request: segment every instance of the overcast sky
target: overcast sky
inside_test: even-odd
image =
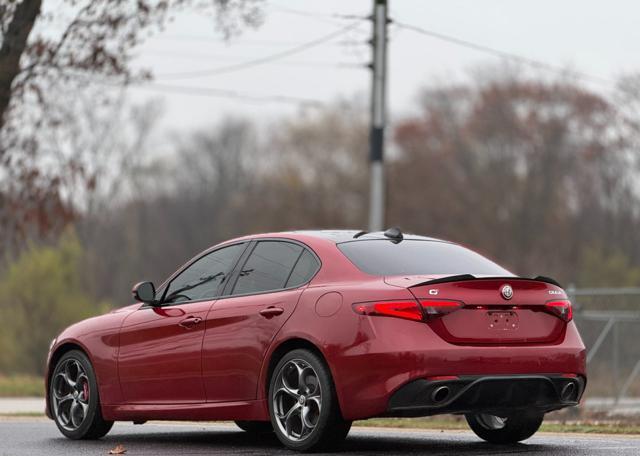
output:
[[[162,127],[171,130],[183,130],[209,125],[228,114],[245,115],[260,119],[271,119],[280,114],[295,114],[300,106],[294,103],[252,102],[242,99],[199,96],[167,92],[187,87],[212,88],[258,96],[283,96],[329,102],[339,96],[368,95],[371,74],[361,66],[369,62],[370,50],[366,43],[371,31],[371,22],[333,18],[333,14],[370,15],[372,0],[334,0],[312,1],[279,0],[266,2],[265,23],[256,30],[248,29],[227,44],[215,30],[211,19],[191,14],[183,14],[161,34],[150,40],[139,49],[136,65],[152,69],[162,89],[129,88],[136,102],[152,98],[163,98],[165,110]],[[439,0],[390,0],[390,14],[392,19],[482,45],[583,72],[598,78],[613,79],[625,72],[640,71],[640,26],[640,2],[629,0]],[[392,116],[411,110],[418,89],[427,82],[460,77],[478,65],[501,63],[498,58],[394,26],[390,27],[388,100]],[[298,45],[324,37],[354,23],[352,29],[323,44],[273,62],[223,74],[189,77],[189,73],[212,70],[286,51]],[[305,10],[314,15],[294,14]]]

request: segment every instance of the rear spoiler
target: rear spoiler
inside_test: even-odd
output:
[[[563,288],[561,284],[555,280],[551,278],[543,276],[537,276],[530,279],[525,277],[511,276],[502,277],[498,276],[484,277],[476,277],[470,274],[462,274],[460,275],[454,275],[430,280],[413,285],[410,288],[427,285],[433,285],[443,283],[474,280],[492,280],[501,279],[506,281],[508,280],[521,279],[538,281],[554,285],[558,287]]]

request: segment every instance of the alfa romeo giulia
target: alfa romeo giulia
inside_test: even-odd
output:
[[[47,414],[67,438],[96,439],[107,434],[115,421],[180,420],[234,420],[241,429],[251,433],[274,433],[286,447],[298,450],[316,450],[340,443],[348,434],[352,421],[376,417],[409,417],[462,413],[473,431],[485,441],[507,444],[525,440],[538,431],[545,413],[578,404],[585,388],[585,349],[572,318],[572,307],[564,290],[553,279],[519,277],[481,255],[454,243],[410,234],[393,228],[384,232],[302,231],[247,236],[219,244],[195,256],[157,288],[150,282],[137,283],[132,290],[136,303],[72,325],[51,342],[46,374]]]

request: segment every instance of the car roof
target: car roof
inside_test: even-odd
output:
[[[279,236],[294,235],[304,235],[327,240],[337,243],[362,240],[389,240],[389,238],[385,236],[383,231],[370,232],[370,233],[359,230],[339,230],[301,230],[277,233],[272,233]],[[403,233],[404,240],[418,240],[441,241],[440,239],[410,234]]]
[[[381,231],[368,233],[361,230],[339,229],[324,229],[320,230],[297,230],[263,233],[257,233],[243,236],[228,240],[216,245],[212,246],[209,250],[225,245],[237,242],[264,239],[274,239],[279,238],[283,239],[296,240],[302,242],[311,242],[314,240],[336,244],[347,242],[353,242],[371,240],[391,240]],[[403,233],[403,240],[414,240],[444,242],[451,243],[448,241],[429,237]]]

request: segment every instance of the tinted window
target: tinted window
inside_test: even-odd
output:
[[[367,273],[375,275],[455,275],[462,274],[511,276],[510,272],[484,257],[472,251],[461,246],[444,242],[409,240],[405,240],[397,244],[384,240],[363,240],[338,244],[339,249],[361,270]]]
[[[296,264],[286,284],[286,287],[292,287],[300,285],[306,282],[314,275],[318,268],[319,264],[315,257],[309,251],[305,249]]]
[[[235,264],[238,258],[245,248],[246,244],[237,244],[232,246],[226,247],[215,251],[201,258],[191,265],[178,276],[169,284],[166,296],[164,301],[172,303],[201,300],[215,297],[219,287],[225,280],[227,276]]]
[[[263,241],[258,243],[241,270],[232,294],[238,294],[253,293],[284,288],[287,280],[302,250],[301,246],[292,243],[275,241]]]

